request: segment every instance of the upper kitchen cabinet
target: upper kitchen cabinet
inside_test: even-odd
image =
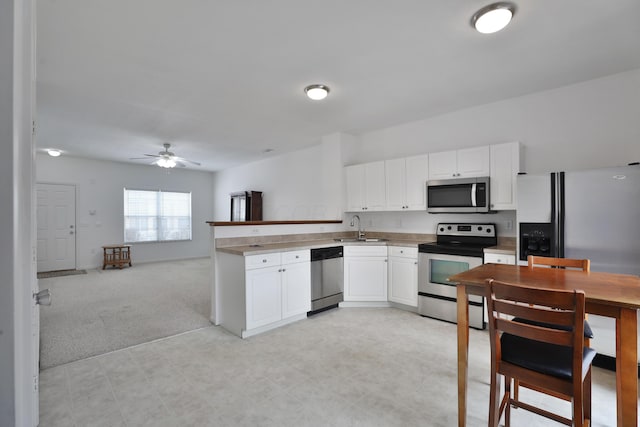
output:
[[[385,161],[386,193],[386,210],[392,211],[407,210],[422,210],[426,209],[426,197],[425,184],[428,178],[428,155],[421,155],[412,157],[389,160]]]
[[[368,211],[384,210],[386,206],[385,181],[385,162],[382,161],[368,163],[350,166],[345,167],[345,172],[347,199],[347,211]]]
[[[490,196],[491,202],[490,206],[492,210],[516,210],[517,195],[516,178],[521,169],[520,142],[514,142],[512,143],[498,144],[490,146]]]
[[[477,147],[429,154],[428,169],[430,180],[434,180],[458,178],[488,176],[490,175],[490,146]]]

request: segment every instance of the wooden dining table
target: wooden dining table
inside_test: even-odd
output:
[[[638,426],[638,387],[637,320],[640,307],[640,277],[636,276],[601,272],[589,272],[552,268],[532,268],[525,266],[498,264],[483,264],[483,265],[449,277],[449,281],[457,285],[458,384],[458,426],[465,426],[467,410],[467,379],[468,367],[469,325],[468,294],[486,296],[487,279],[493,279],[511,284],[549,289],[568,290],[582,289],[586,294],[586,312],[616,319],[616,384],[617,426]]]

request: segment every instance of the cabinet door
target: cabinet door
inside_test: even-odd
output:
[[[417,259],[397,257],[389,257],[389,300],[395,302],[405,304],[413,307],[417,307]]]
[[[386,209],[388,210],[397,211],[405,209],[406,203],[406,198],[405,191],[407,186],[405,158],[385,161],[386,194]]]
[[[247,330],[266,325],[281,320],[282,316],[281,273],[281,266],[255,269],[246,271],[246,326]]]
[[[490,188],[491,208],[494,210],[516,210],[516,183],[517,175],[520,171],[520,150],[519,143],[514,143],[499,144],[491,146],[491,156]]]
[[[305,313],[311,310],[311,293],[310,262],[303,262],[294,264],[286,264],[282,266],[282,319],[292,316]]]
[[[406,182],[406,188],[405,192],[406,196],[406,210],[426,210],[426,182],[428,179],[428,172],[429,168],[428,161],[428,155],[421,155],[419,156],[409,157],[405,159],[406,173],[405,184]]]
[[[345,301],[360,301],[364,302],[373,301],[387,301],[387,265],[386,258],[376,257],[345,257],[344,274],[345,272],[345,290],[344,297]]]
[[[490,146],[483,146],[466,149],[457,150],[457,178],[488,176],[490,175]]]
[[[379,161],[365,164],[365,210],[384,210],[386,206],[385,175],[385,165],[384,161]]]
[[[430,153],[428,156],[428,175],[430,180],[447,179],[456,178],[457,170],[457,155],[456,151],[445,151],[447,152]]]
[[[347,194],[347,211],[361,211],[365,206],[365,170],[364,165],[354,165],[345,167],[346,192]]]

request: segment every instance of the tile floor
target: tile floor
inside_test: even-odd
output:
[[[40,410],[42,426],[345,426],[453,426],[457,424],[455,326],[392,308],[379,309],[343,309],[333,310],[261,335],[242,340],[217,327],[209,327],[161,340],[44,370],[41,374]],[[486,425],[489,388],[489,353],[487,332],[471,330],[470,338],[469,401],[468,426]],[[615,425],[615,386],[613,373],[594,368],[594,427]],[[513,416],[512,425],[531,426],[557,425],[518,409]],[[568,403],[554,400],[549,403],[569,414]],[[532,394],[534,400],[548,399]]]

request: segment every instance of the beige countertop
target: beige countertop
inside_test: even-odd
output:
[[[500,254],[511,255],[516,255],[516,245],[507,244],[505,245],[499,245],[483,249],[485,253],[488,253]]]
[[[353,246],[357,245],[376,246],[400,246],[417,247],[418,244],[425,243],[424,239],[419,240],[410,240],[390,239],[386,241],[374,242],[360,242],[356,241],[340,242],[330,239],[317,240],[290,242],[271,243],[267,244],[254,245],[236,246],[217,248],[217,251],[244,256],[251,255],[256,255],[269,253],[308,249],[312,249],[336,246]]]

